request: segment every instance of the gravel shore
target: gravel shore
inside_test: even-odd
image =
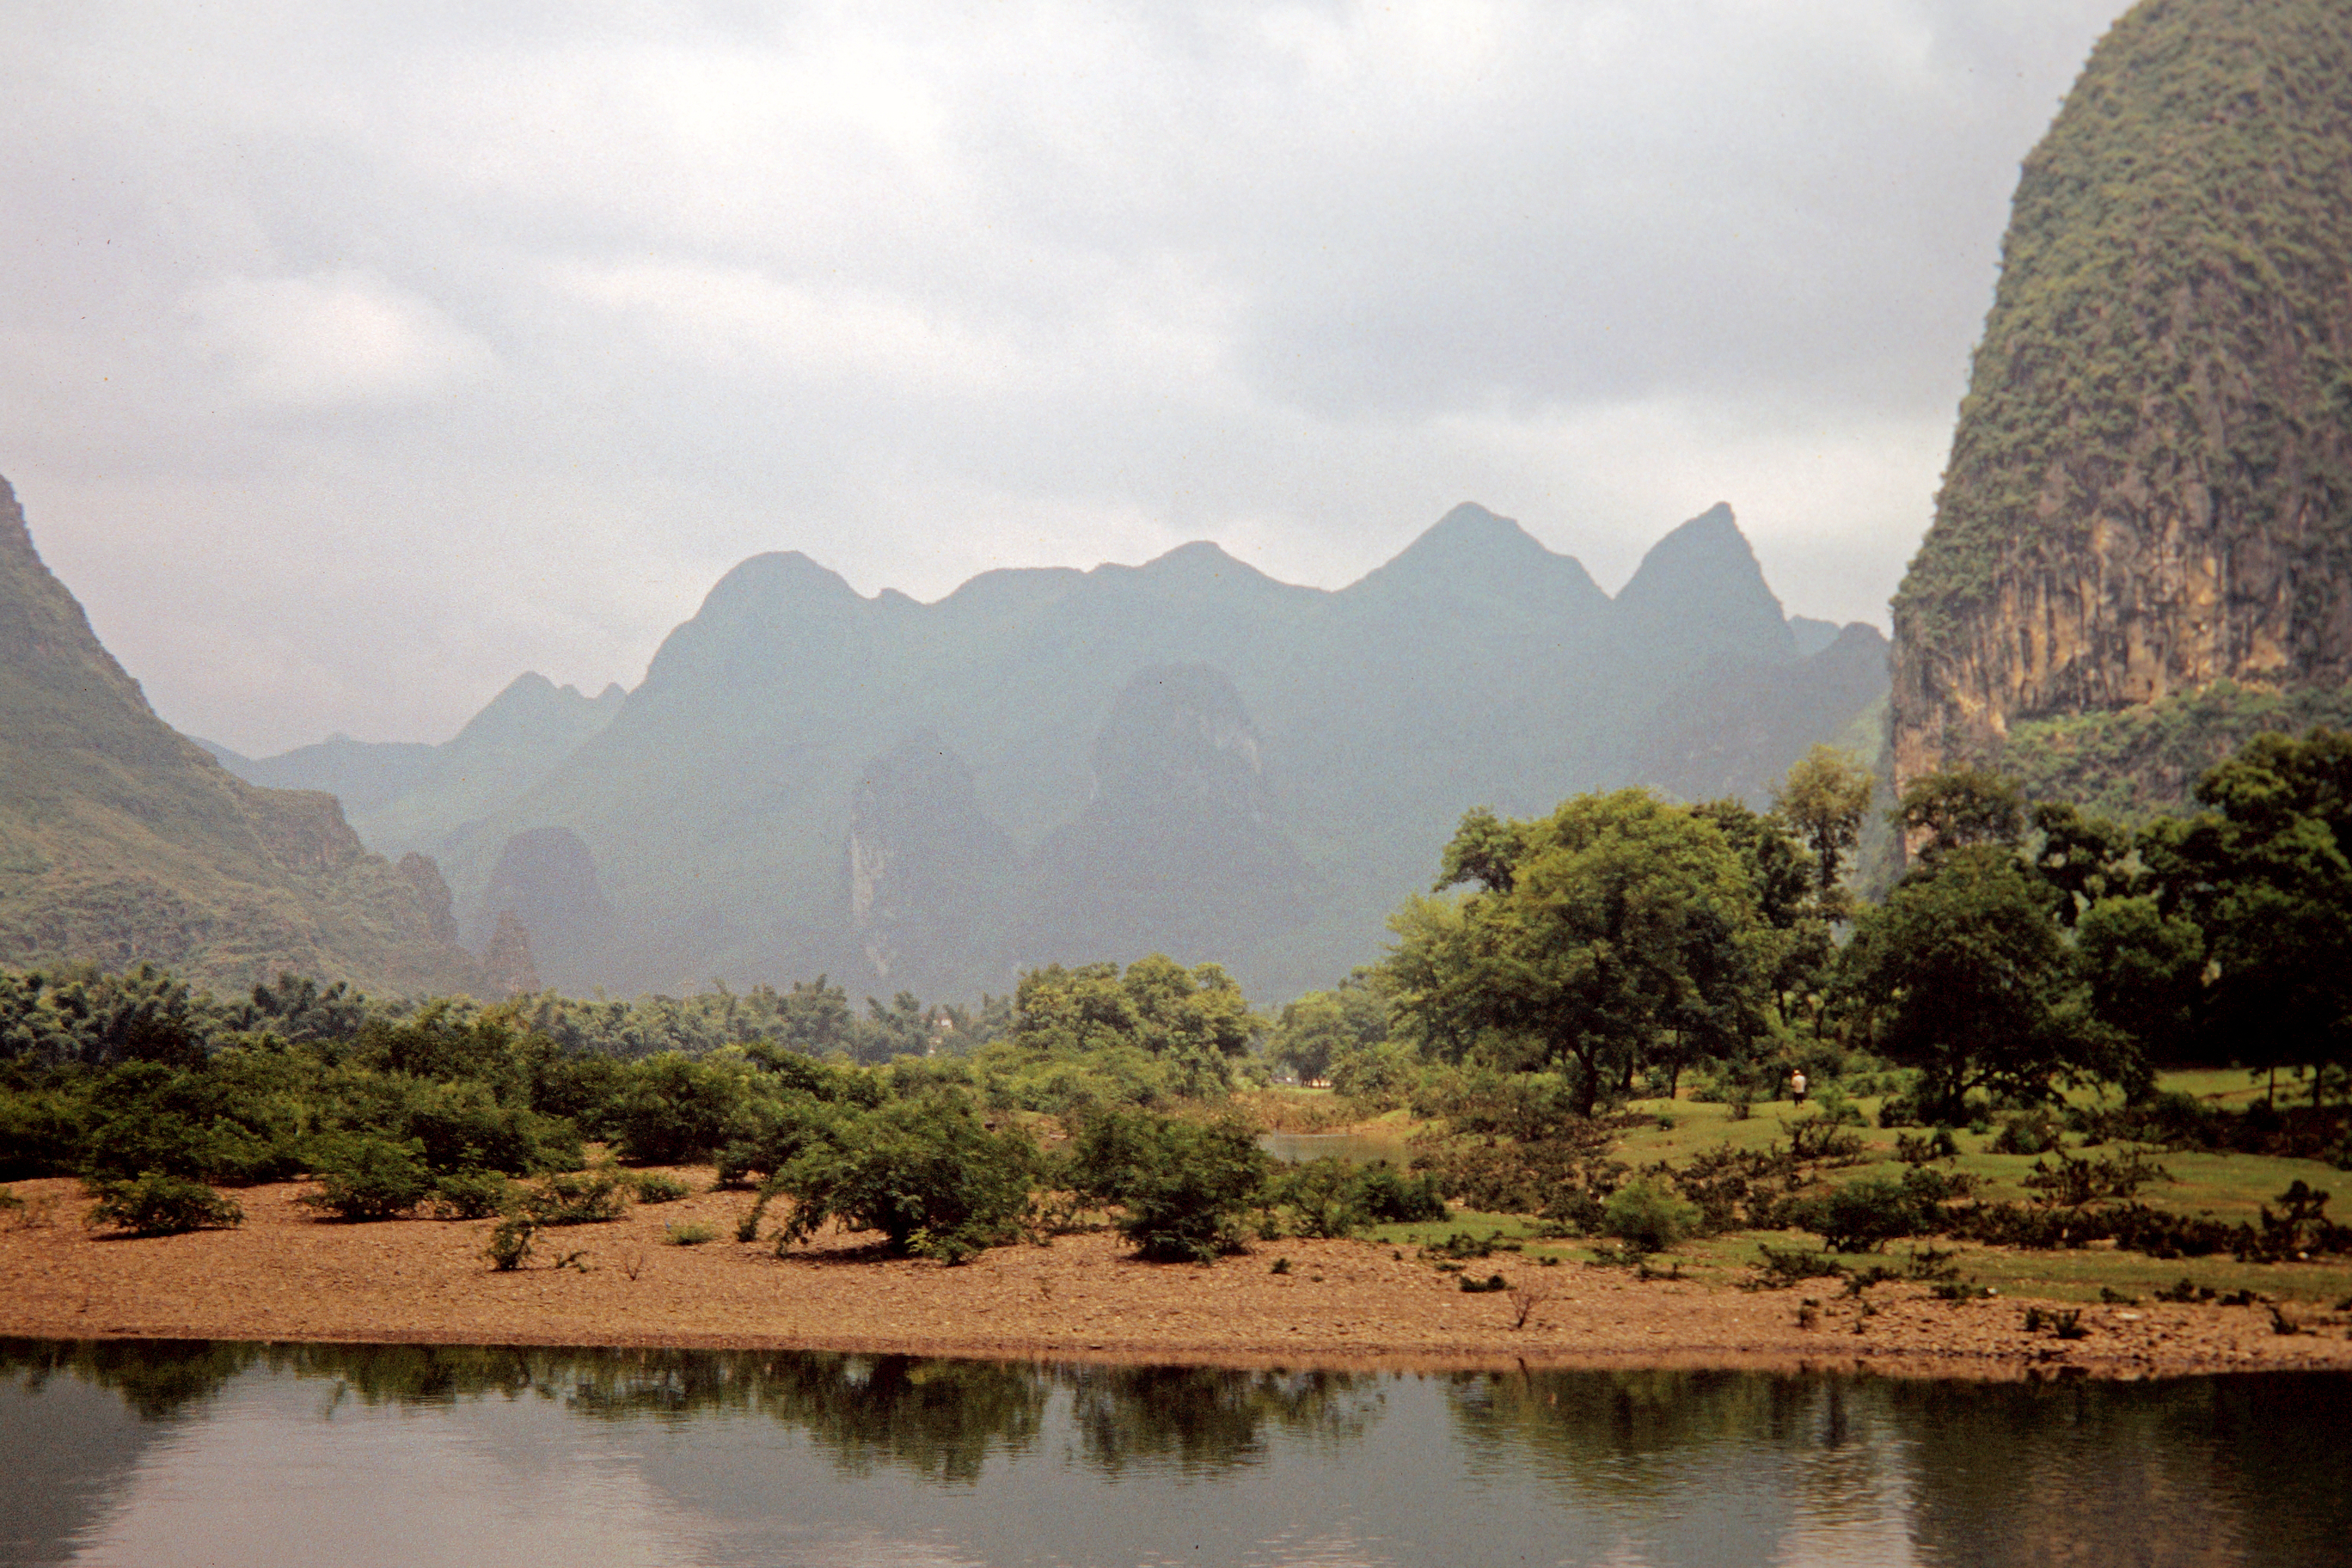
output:
[[[491,1223],[416,1219],[353,1226],[320,1220],[296,1202],[306,1184],[243,1189],[241,1228],[144,1240],[92,1236],[78,1221],[88,1202],[71,1180],[16,1183],[37,1223],[0,1228],[0,1333],[47,1338],[194,1338],[281,1341],[826,1349],[939,1355],[1305,1365],[1856,1367],[1895,1375],[2147,1377],[2268,1369],[2352,1368],[2352,1340],[2342,1314],[2306,1314],[2297,1333],[2280,1333],[2269,1308],[2158,1304],[2080,1307],[2081,1339],[2024,1331],[2024,1300],[1939,1301],[1924,1286],[1882,1283],[1858,1302],[1824,1279],[1791,1289],[1748,1291],[1575,1264],[1546,1268],[1507,1253],[1468,1266],[1474,1278],[1499,1271],[1519,1292],[1463,1293],[1454,1276],[1368,1242],[1281,1239],[1206,1267],[1143,1264],[1105,1232],[994,1249],[960,1268],[877,1257],[865,1237],[828,1235],[786,1257],[731,1239],[749,1194],[707,1192],[709,1171],[686,1169],[695,1197],[635,1209],[616,1223],[543,1232],[530,1268],[494,1273],[481,1256]],[[666,1226],[714,1226],[720,1238],[692,1247],[665,1244]],[[581,1267],[551,1266],[573,1251]]]

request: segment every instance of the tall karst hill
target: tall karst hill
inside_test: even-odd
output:
[[[422,857],[399,868],[362,847],[331,795],[256,788],[156,719],[139,687],[97,641],[79,604],[40,561],[12,488],[0,479],[0,965],[21,968],[88,961],[112,966],[152,960],[209,986],[240,988],[289,969],[379,992],[461,991],[477,984],[476,965],[447,937],[447,889]]]
[[[2340,0],[2144,0],[2109,30],[2021,173],[1994,303],[1977,353],[1934,522],[1897,595],[1891,742],[1898,779],[1962,758],[1988,758],[2144,807],[2161,806],[2244,729],[2290,710],[2325,718],[2352,679],[2352,7]]]
[[[1276,998],[1331,979],[1380,952],[1384,914],[1433,875],[1438,847],[1468,805],[1534,814],[1576,790],[1685,778],[1760,793],[1806,743],[1837,738],[1884,692],[1883,639],[1865,626],[1806,658],[1727,508],[1711,510],[1667,536],[1616,599],[1507,519],[1465,505],[1382,568],[1338,593],[1282,584],[1201,542],[1139,566],[993,571],[929,605],[890,591],[868,597],[797,552],[756,556],[730,573],[664,645],[615,715],[518,801],[436,844],[471,931],[531,904],[595,908],[598,918],[537,956],[546,979],[570,989],[789,978],[825,971],[856,989],[945,994],[1008,986],[1021,965],[1168,952],[1187,962],[1225,961],[1255,995]],[[1749,724],[1758,744],[1708,731],[1674,747],[1703,696],[1734,688],[1779,700],[1792,728]]]

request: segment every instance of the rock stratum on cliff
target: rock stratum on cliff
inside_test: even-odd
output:
[[[2000,285],[1974,362],[1933,524],[1895,598],[1891,744],[1898,781],[1962,760],[2000,759],[2015,725],[2170,703],[2220,680],[2272,691],[2344,687],[2352,675],[2352,19],[2343,0],[2144,0],[2109,30],[2023,170],[2004,245]]]
[[[397,868],[362,847],[331,794],[261,789],[236,776],[155,717],[139,687],[97,641],[78,602],[38,559],[13,489],[0,479],[0,965],[22,969],[88,961],[114,967],[151,960],[203,984],[236,989],[293,971],[382,993],[455,992],[476,988],[477,966],[452,941],[447,889],[425,858]]]

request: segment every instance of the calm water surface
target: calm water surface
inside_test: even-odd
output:
[[[784,1354],[0,1341],[0,1559],[13,1563],[337,1564],[1605,1564],[2341,1563],[2352,1559],[2346,1375],[1996,1386],[1738,1373],[1311,1373]]]

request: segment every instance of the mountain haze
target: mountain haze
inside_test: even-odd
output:
[[[1203,541],[1138,566],[992,571],[929,605],[888,590],[868,598],[798,552],[753,556],[723,576],[611,717],[515,799],[431,843],[470,932],[520,902],[486,897],[520,835],[562,828],[575,836],[611,922],[601,953],[532,935],[540,970],[551,984],[625,989],[831,973],[849,984],[939,994],[1008,987],[1020,966],[1165,951],[1186,963],[1219,959],[1262,997],[1326,983],[1379,952],[1386,912],[1433,876],[1440,846],[1470,805],[1530,815],[1577,791],[1644,781],[1762,795],[1808,743],[1839,737],[1884,692],[1883,638],[1854,626],[1807,658],[1727,508],[1716,507],[1663,539],[1615,599],[1507,519],[1464,505],[1381,568],[1337,593],[1276,582]],[[1735,689],[1757,693],[1732,732],[1688,733],[1695,705]]]

